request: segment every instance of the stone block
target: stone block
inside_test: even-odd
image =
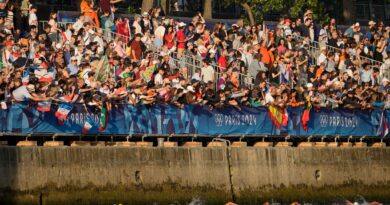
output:
[[[298,147],[303,147],[301,148],[306,147],[314,147],[316,143],[317,142],[300,142],[299,144],[298,142]]]
[[[72,141],[70,146],[73,147],[90,146],[91,145],[90,142],[86,141]]]
[[[33,146],[37,146],[37,141],[20,141],[15,145],[17,146],[24,147]]]
[[[62,141],[48,141],[44,142],[43,146],[50,147],[57,147],[64,146],[64,142]]]
[[[209,142],[207,146],[208,147],[225,147],[226,145],[226,143],[225,142],[215,141],[211,141],[213,142]]]
[[[243,147],[247,147],[247,142],[237,141],[235,143],[234,141],[231,145],[231,147],[237,147],[238,148]]]
[[[254,145],[254,147],[272,147],[273,145],[273,143],[271,142],[256,142]]]
[[[382,148],[386,147],[386,143],[380,142],[377,142],[370,144],[370,147],[377,148]]]
[[[133,147],[137,145],[135,144],[137,143],[128,141],[125,141],[121,142],[115,142],[117,143],[113,146],[124,147]]]
[[[315,145],[315,147],[328,147],[329,143],[327,142],[316,142]]]
[[[153,147],[153,142],[139,141],[140,142],[136,142],[135,145],[137,147]]]
[[[363,142],[355,142],[353,146],[357,148],[360,148],[367,147],[367,143]]]
[[[293,143],[291,142],[276,142],[274,146],[277,147],[288,147],[292,146]]]
[[[163,147],[178,147],[178,143],[176,142],[167,141],[163,142]]]
[[[192,147],[193,148],[198,147],[202,147],[202,143],[200,142],[185,142],[183,145],[183,147]]]

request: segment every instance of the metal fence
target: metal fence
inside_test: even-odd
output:
[[[329,51],[334,53],[338,51],[342,52],[340,48],[333,47],[328,45],[324,43],[321,43],[317,41],[309,41],[299,36],[295,36],[296,39],[300,41],[304,41],[309,47],[309,48],[308,52],[311,58],[311,63],[316,65],[317,61],[316,63],[318,57],[321,53],[320,48],[324,47]],[[367,63],[373,66],[379,67],[382,78],[383,77],[390,78],[390,64],[387,63],[374,60],[374,59],[362,56],[357,57],[356,55],[354,55],[350,56],[356,59],[356,60],[360,60],[361,63]]]

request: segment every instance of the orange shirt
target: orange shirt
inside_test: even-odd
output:
[[[322,73],[323,73],[324,69],[320,67],[320,69],[319,67],[317,71],[316,72],[316,77],[321,77]]]
[[[235,87],[239,87],[239,82],[237,78],[233,76],[232,77],[231,75],[230,80]]]
[[[271,58],[267,49],[263,47],[260,47],[260,54],[262,55],[262,59],[261,60],[265,65],[269,65],[271,61]]]
[[[83,12],[84,11],[88,11],[92,10],[90,6],[88,5],[87,1],[82,1],[80,5],[81,12],[82,11],[85,15],[87,13],[92,13],[90,12]]]

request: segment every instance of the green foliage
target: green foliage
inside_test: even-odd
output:
[[[245,3],[249,5],[256,21],[262,21],[266,13],[273,12],[277,12],[282,14],[282,16],[295,18],[302,17],[305,10],[309,9],[313,10],[314,14],[314,18],[319,21],[323,21],[328,19],[327,15],[324,14],[324,7],[325,2],[320,0],[225,0],[225,3],[229,4],[236,3],[241,5],[245,4]],[[261,10],[257,9],[261,6]]]

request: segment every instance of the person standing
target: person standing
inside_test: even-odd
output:
[[[209,59],[205,59],[201,62],[203,63],[203,67],[201,73],[203,82],[206,83],[211,82],[209,81],[214,82],[215,78],[215,72],[213,68],[210,64],[208,60]]]
[[[184,32],[184,28],[186,25],[185,23],[181,22],[180,22],[178,26],[179,26],[179,29],[176,35],[177,44],[178,52],[177,57],[179,60],[182,56],[185,48],[185,44],[186,40],[187,40]]]
[[[84,15],[89,17],[90,19],[94,24],[97,28],[100,28],[100,23],[97,14],[98,13],[94,10],[93,9],[94,4],[93,1],[89,0],[82,0],[81,4],[80,5],[81,13],[85,14]]]

